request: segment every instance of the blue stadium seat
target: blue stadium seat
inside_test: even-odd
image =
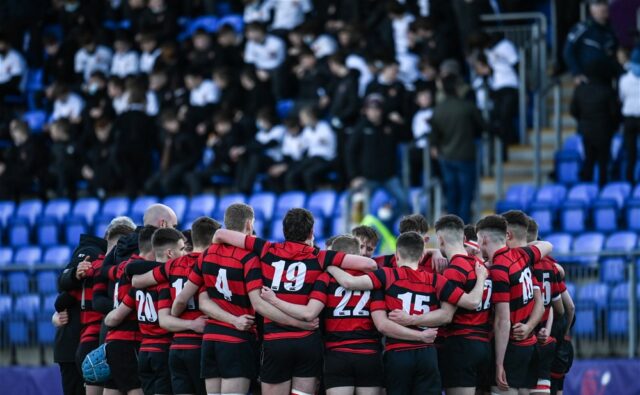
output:
[[[541,187],[537,192],[535,196],[535,202],[544,202],[550,204],[554,208],[558,207],[565,199],[567,195],[567,190],[564,185],[554,184],[549,184]]]
[[[583,338],[587,337],[595,337],[597,332],[597,317],[595,307],[590,303],[584,303],[578,302],[576,305],[574,333],[577,337]]]
[[[20,202],[16,210],[16,218],[25,218],[29,220],[29,224],[33,225],[38,217],[42,214],[43,206],[42,200],[34,199],[24,200]]]
[[[564,142],[562,149],[565,150],[578,152],[581,157],[584,156],[584,150],[583,146],[582,137],[580,134],[574,134],[574,135],[567,137]]]
[[[24,113],[22,117],[23,121],[27,122],[32,132],[41,132],[47,120],[48,116],[47,112],[43,110],[32,110]]]
[[[337,193],[334,191],[324,190],[326,191],[318,191],[311,194],[307,202],[307,209],[313,213],[315,217],[321,216],[327,219],[331,217],[334,212],[336,204],[337,197]]]
[[[610,258],[603,259],[600,264],[600,278],[602,282],[610,284],[617,284],[625,280],[626,264],[625,260],[623,258],[615,257],[608,257]]]
[[[7,265],[12,263],[13,259],[13,249],[10,247],[0,247],[0,267],[2,267],[7,266]]]
[[[12,201],[0,201],[0,227],[5,227],[7,223],[8,219],[12,217],[15,210],[15,203]]]
[[[588,302],[592,303],[596,306],[599,311],[605,309],[608,303],[609,291],[609,286],[605,284],[596,282],[591,282],[593,283],[588,283],[579,288],[577,298],[581,302]]]
[[[39,294],[49,294],[57,292],[57,282],[58,277],[56,273],[51,271],[42,271],[36,273],[36,289]]]
[[[181,223],[184,218],[188,204],[188,200],[186,196],[182,195],[171,195],[173,196],[168,196],[163,199],[162,203],[172,208],[176,214],[177,219],[179,224]]]
[[[72,217],[65,222],[64,228],[65,240],[68,245],[76,245],[79,243],[80,235],[83,234],[87,234],[89,231],[89,227],[85,222],[84,218],[78,218]]]
[[[611,305],[608,312],[607,319],[607,331],[609,336],[627,336],[629,328],[628,319],[629,315],[628,312],[628,308],[616,303]]]
[[[598,199],[610,199],[615,200],[619,208],[622,208],[626,199],[630,196],[631,192],[631,185],[626,182],[613,182],[606,185],[601,192]]]
[[[58,294],[56,293],[51,293],[53,294],[45,295],[43,298],[42,309],[42,313],[44,314],[48,314],[50,320],[52,314],[55,312],[55,302],[57,298]]]
[[[556,256],[557,255],[565,255],[570,253],[571,251],[572,235],[565,233],[556,233],[547,235],[544,239],[549,242],[553,245],[553,256],[560,262],[568,260],[566,257]]]
[[[589,216],[588,206],[586,203],[579,201],[573,201],[569,200],[563,204],[562,208],[559,211],[560,227],[562,231],[573,233],[581,233],[587,230],[587,223]]]
[[[526,184],[518,184],[510,186],[507,191],[504,198],[496,204],[496,212],[501,213],[511,210],[517,209],[522,210],[526,210],[533,199],[535,195],[536,189],[532,185]]]
[[[572,185],[578,183],[580,180],[580,172],[582,164],[582,159],[580,155],[577,151],[569,150],[559,150],[555,156],[555,169],[557,182],[566,185]]]
[[[51,315],[41,314],[37,320],[36,324],[37,340],[39,344],[46,345],[52,345],[55,339],[56,331],[55,327],[51,324]]]
[[[80,218],[84,220],[87,225],[91,226],[100,208],[100,201],[96,198],[88,197],[79,199],[75,203],[71,215],[74,218]]]
[[[158,203],[158,198],[154,196],[143,196],[136,198],[132,204],[131,209],[129,215],[134,221],[134,222],[138,224],[142,224],[143,217],[144,213],[148,207],[154,204]]]
[[[9,295],[0,294],[0,319],[11,313],[12,309],[12,297]]]
[[[36,228],[36,239],[39,245],[43,246],[47,246],[59,244],[60,238],[60,227],[57,220],[51,217],[44,217],[38,221]]]
[[[532,203],[527,211],[530,216],[535,220],[538,225],[538,231],[540,235],[545,235],[553,231],[554,227],[555,217],[555,209],[553,203],[544,201],[537,201]]]
[[[12,272],[7,275],[7,287],[10,294],[18,295],[19,294],[25,294],[29,292],[29,276],[24,272]]]
[[[71,256],[71,247],[64,245],[57,246],[53,246],[47,249],[44,255],[43,259],[43,263],[48,264],[55,264],[61,266],[65,266],[69,263]]]
[[[216,205],[216,199],[215,195],[211,194],[204,194],[192,197],[189,206],[186,216],[190,218],[196,218],[202,216],[212,216]]]
[[[626,223],[628,229],[636,232],[640,232],[640,199],[635,198],[627,200],[625,213],[626,213],[625,219]]]
[[[331,225],[331,235],[339,235],[345,233],[350,233],[351,229],[345,229],[345,222],[346,222],[344,218],[340,216],[337,216],[333,218]]]
[[[27,345],[29,342],[29,326],[25,318],[22,314],[13,314],[9,317],[8,324],[8,338],[9,344],[14,345]]]
[[[100,237],[104,237],[106,233],[106,231],[109,226],[111,221],[104,218],[99,215],[97,219],[94,221],[93,232],[92,232],[94,236]]]
[[[237,193],[232,194],[228,194],[220,197],[217,208],[214,213],[214,218],[221,220],[224,218],[224,213],[228,206],[232,204],[239,203],[246,203],[247,199],[245,195]]]
[[[24,295],[17,296],[15,302],[14,307],[14,311],[24,314],[26,318],[31,322],[35,317],[41,310],[41,303],[40,296],[36,294],[28,294]]]
[[[123,216],[127,214],[129,210],[130,206],[130,202],[129,198],[125,197],[112,197],[105,200],[100,211],[99,218],[109,221],[114,218],[119,216]]]
[[[250,197],[248,204],[252,206],[255,212],[255,216],[263,219],[268,222],[273,218],[275,206],[276,197],[274,193],[270,192],[261,192],[255,194]]]
[[[278,117],[282,120],[283,120],[290,116],[295,104],[293,100],[287,99],[283,100],[279,100],[276,104],[276,110]]]
[[[217,29],[220,29],[222,26],[227,25],[231,26],[238,34],[242,33],[244,26],[244,21],[242,15],[235,15],[227,15],[219,19],[217,23]]]
[[[42,256],[42,249],[38,246],[28,246],[26,247],[22,247],[17,249],[15,253],[14,260],[15,264],[32,266],[40,263]]]
[[[60,199],[55,199],[51,200],[45,205],[43,213],[43,218],[49,218],[53,219],[58,223],[62,223],[71,210],[71,200],[62,198]]]
[[[577,298],[576,289],[577,289],[576,285],[570,282],[566,281],[565,284],[567,291],[572,298],[574,298],[574,301],[578,299],[575,298]]]
[[[293,208],[300,208],[304,207],[307,195],[301,191],[290,191],[284,193],[279,196],[276,203],[275,214],[278,217],[284,217],[289,210]]]
[[[575,255],[574,260],[581,264],[589,264],[598,261],[598,257],[597,253],[601,252],[604,244],[604,235],[600,233],[586,233],[578,236],[574,239],[572,251]],[[582,253],[587,253],[587,255],[579,255]]]
[[[348,200],[349,196],[349,191],[344,191],[338,195],[335,207],[334,216],[339,217],[345,215],[347,211]]]
[[[610,251],[618,251],[622,253],[620,257],[607,257],[601,260],[601,278],[603,282],[610,283],[618,283],[625,280],[626,266],[627,258],[624,254],[634,249],[636,246],[638,238],[635,232],[617,232],[608,237],[605,244],[605,250]]]
[[[43,91],[44,87],[43,79],[44,73],[42,68],[28,68],[25,86],[25,90],[30,92],[37,91]]]
[[[272,221],[271,226],[271,232],[269,238],[275,242],[281,242],[285,240],[282,223],[282,218],[277,218]]]
[[[29,220],[26,218],[19,218],[13,218],[9,220],[8,229],[8,240],[10,245],[14,247],[24,246],[30,244],[30,229]]]
[[[315,217],[314,220],[314,238],[324,238],[327,236],[326,232],[325,228],[326,229],[324,217]]]
[[[606,185],[600,194],[598,198],[593,204],[593,216],[595,229],[604,232],[612,232],[618,229],[618,215],[631,191],[631,185],[625,182],[615,182]]]
[[[636,233],[628,231],[624,231],[622,232],[617,232],[609,236],[606,241],[605,248],[607,250],[614,251],[629,252],[635,248],[638,240],[638,237]]]
[[[574,185],[569,191],[567,198],[568,201],[579,201],[589,205],[595,200],[598,194],[598,186],[593,183],[579,183],[581,184]]]
[[[254,231],[257,236],[263,238],[267,238],[268,236],[266,233],[267,229],[266,228],[265,223],[262,219],[256,218],[254,222]]]

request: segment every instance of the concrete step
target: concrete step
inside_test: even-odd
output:
[[[534,165],[533,161],[510,161],[504,164],[504,176],[529,176],[533,177]],[[553,160],[543,160],[541,163],[541,170],[543,174],[550,172],[553,170],[554,163]]]
[[[554,146],[556,142],[556,136],[555,131],[551,128],[543,128],[541,135],[541,144],[544,146]],[[569,137],[575,134],[577,129],[573,128],[567,128],[563,127],[561,137],[563,142]],[[531,129],[528,134],[528,140],[529,144],[533,147],[534,143],[535,135]]]
[[[533,161],[535,158],[535,152],[532,146],[524,145],[518,145],[514,146],[509,146],[509,160],[520,161],[526,160],[527,161]],[[541,160],[553,160],[554,158],[556,147],[555,149],[555,144],[543,144],[541,151]]]

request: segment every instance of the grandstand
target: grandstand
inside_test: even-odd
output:
[[[291,208],[305,208],[313,214],[315,245],[324,250],[326,240],[361,223],[377,225],[395,237],[403,214],[420,213],[432,224],[446,212],[464,216],[453,202],[461,195],[473,196],[470,224],[490,214],[521,209],[538,223],[539,238],[553,244],[553,257],[564,268],[567,288],[577,308],[572,333],[576,362],[565,383],[565,394],[639,393],[640,387],[623,379],[640,366],[640,160],[637,156],[639,130],[631,131],[629,119],[640,120],[640,85],[637,85],[636,114],[629,114],[622,95],[614,92],[616,122],[601,148],[607,165],[598,167],[592,135],[583,130],[599,121],[575,115],[577,78],[603,74],[601,68],[576,74],[566,58],[574,24],[596,23],[590,9],[603,1],[540,0],[527,2],[491,1],[332,1],[299,1],[289,15],[284,0],[113,1],[93,6],[78,0],[42,1],[42,13],[9,4],[6,14],[7,29],[0,26],[0,350],[0,381],[17,377],[31,385],[9,390],[9,394],[63,393],[53,355],[57,328],[52,324],[60,274],[67,267],[83,233],[102,238],[114,217],[127,216],[141,226],[146,209],[159,202],[174,209],[180,230],[189,230],[195,220],[206,215],[223,224],[225,210],[234,203],[247,203],[255,211],[255,234],[275,242],[284,242],[283,218]],[[618,89],[620,76],[640,70],[640,1],[611,0],[609,10],[617,57],[609,53],[616,70],[605,83]],[[460,132],[438,126],[448,78],[453,78],[460,100],[472,104],[483,125],[449,146],[434,136]],[[366,169],[392,168],[389,175],[373,178]],[[320,175],[310,184],[302,175],[313,168]],[[311,108],[320,115],[316,121],[299,114]],[[360,147],[350,143],[355,135],[366,137]],[[375,255],[390,253],[384,239]],[[313,135],[320,129],[329,131],[329,139]],[[451,174],[451,162],[467,168]],[[378,122],[369,112],[377,108],[383,118]],[[455,181],[472,173],[472,184]],[[420,93],[429,94],[429,104],[420,103]],[[109,56],[105,63],[95,54],[102,50]],[[455,154],[465,151],[471,156],[461,159]],[[437,248],[432,230],[430,247]],[[494,59],[513,56],[513,62]]]

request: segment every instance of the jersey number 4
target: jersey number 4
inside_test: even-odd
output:
[[[271,289],[274,291],[278,291],[283,283],[285,291],[296,292],[303,288],[307,271],[306,263],[300,262],[295,262],[289,265],[285,273],[285,268],[286,262],[283,260],[271,263],[275,270],[272,282]],[[281,281],[284,273],[286,281]]]
[[[370,298],[370,291],[355,291],[347,290],[341,286],[336,289],[334,296],[342,298],[334,310],[333,315],[337,317],[346,317],[350,316],[361,317],[369,316],[370,312],[365,308]],[[353,309],[345,309],[353,295],[361,298]]]

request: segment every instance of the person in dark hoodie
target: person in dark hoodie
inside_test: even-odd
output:
[[[168,194],[179,193],[182,188],[182,181],[185,174],[193,170],[199,161],[198,155],[193,155],[198,149],[198,141],[195,134],[186,130],[184,126],[179,120],[174,110],[165,110],[161,117],[161,121],[164,134],[164,142],[160,154],[160,167],[156,174],[151,177],[145,184],[145,190],[147,194],[164,196]]]
[[[588,81],[579,85],[575,88],[570,107],[571,115],[578,121],[578,131],[582,136],[585,159],[583,164],[581,177],[583,181],[589,182],[593,181],[594,173],[594,164],[598,166],[599,175],[598,182],[601,187],[605,185],[608,179],[608,166],[610,157],[612,138],[621,122],[621,111],[617,95],[608,80],[592,75]]]
[[[358,94],[359,71],[349,69],[346,65],[344,55],[339,54],[335,54],[328,57],[328,65],[333,77],[328,87],[328,96],[329,100],[326,104],[321,101],[321,107],[327,106],[327,112],[333,128],[337,130],[341,130],[346,127],[353,126],[357,120],[360,108],[360,102]]]
[[[53,123],[50,128],[50,134],[53,143],[50,148],[51,152],[51,158],[48,171],[49,187],[56,197],[68,197],[75,200],[76,194],[76,181],[79,175],[78,170],[81,162],[79,149],[71,134],[71,124],[65,119],[61,119]]]
[[[359,123],[349,141],[348,147],[347,164],[348,175],[353,191],[366,187],[369,191],[373,191],[377,188],[382,187],[396,200],[398,214],[407,214],[409,210],[409,201],[406,193],[396,173],[397,165],[397,147],[399,142],[411,139],[410,131],[387,120],[384,113],[384,105],[382,95],[373,94],[365,98],[364,119]]]
[[[66,301],[57,300],[56,309],[58,313],[65,313],[67,323],[57,328],[54,344],[54,361],[59,364],[62,379],[63,391],[65,395],[76,395],[85,393],[81,371],[76,362],[76,353],[80,340],[80,330],[81,326],[80,313],[82,298],[82,279],[94,260],[107,251],[107,243],[105,239],[86,234],[82,234],[79,243],[73,253],[70,261],[58,278],[58,287],[61,293],[67,294],[60,299],[66,299]]]

